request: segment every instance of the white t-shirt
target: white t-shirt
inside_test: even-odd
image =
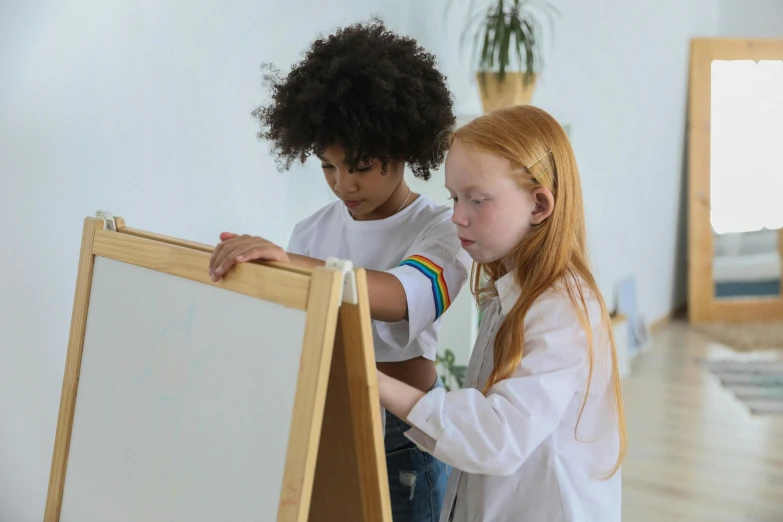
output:
[[[471,259],[461,247],[455,226],[451,221],[452,209],[436,204],[422,195],[399,213],[383,220],[355,221],[341,200],[326,206],[296,225],[288,247],[288,252],[323,260],[333,257],[352,261],[355,266],[370,270],[384,271],[397,277],[404,287],[408,309],[408,320],[392,323],[373,320],[373,336],[376,360],[380,362],[398,362],[421,356],[434,361],[440,325],[440,318],[466,282]]]

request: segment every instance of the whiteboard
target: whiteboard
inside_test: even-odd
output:
[[[305,312],[201,283],[96,256],[60,520],[64,522],[221,521],[275,521],[279,501],[306,317]]]

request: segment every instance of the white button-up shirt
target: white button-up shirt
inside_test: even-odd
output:
[[[485,397],[481,392],[493,368],[494,343],[498,328],[520,295],[512,272],[496,282],[497,295],[487,306],[467,372],[463,389],[446,393],[442,388],[431,391],[416,404],[406,420],[414,427],[405,436],[436,457],[454,467],[446,491],[440,522],[541,522],[576,521],[615,522],[621,518],[621,479],[619,471],[610,478],[604,479],[616,461],[619,445],[613,383],[611,377],[611,352],[599,305],[588,289],[584,290],[594,342],[592,375],[587,402],[579,420],[590,373],[587,337],[563,285],[544,294],[529,309],[524,322],[524,350],[521,362],[511,378],[496,383]]]

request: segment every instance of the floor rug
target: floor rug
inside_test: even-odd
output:
[[[719,323],[694,325],[694,329],[703,333],[714,340],[738,351],[751,351],[775,349],[783,349],[783,322],[768,322],[766,323]]]
[[[714,374],[719,378],[723,386],[730,390],[753,414],[764,415],[776,414],[783,415],[783,360],[763,360],[747,361],[725,360],[702,360],[703,364]]]

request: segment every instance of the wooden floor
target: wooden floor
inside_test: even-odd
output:
[[[711,342],[701,334],[690,330],[685,323],[675,323],[665,327],[654,336],[653,349],[634,359],[632,373],[623,383],[628,429],[629,452],[623,470],[623,522],[662,522],[666,521],[711,522],[783,522],[783,416],[755,417],[698,362],[699,357],[710,354],[730,354],[734,352]]]

